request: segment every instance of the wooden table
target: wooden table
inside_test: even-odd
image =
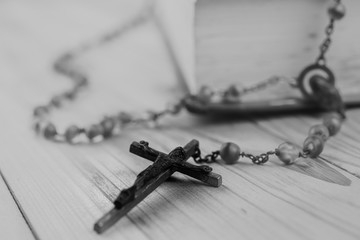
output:
[[[164,119],[159,128],[141,128],[123,132],[122,136],[97,144],[75,146],[50,142],[35,135],[31,128],[31,112],[33,107],[46,101],[54,94],[70,87],[69,80],[52,72],[52,62],[62,53],[117,26],[133,16],[139,8],[139,1],[106,1],[89,0],[65,1],[24,0],[0,1],[0,107],[1,111],[0,158],[0,225],[1,239],[211,239],[360,239],[360,159],[359,134],[360,109],[351,110],[340,134],[328,141],[321,158],[289,166],[282,165],[275,157],[263,166],[256,166],[244,160],[235,165],[213,164],[214,171],[223,175],[223,185],[219,188],[209,187],[176,173],[173,181],[166,182],[112,228],[102,235],[98,235],[92,230],[94,222],[112,207],[112,202],[122,188],[130,186],[138,173],[150,163],[127,152],[130,144],[133,140],[148,140],[153,147],[166,152],[195,138],[199,140],[204,152],[212,151],[225,141],[237,142],[244,151],[258,153],[265,150],[272,149],[285,140],[301,144],[310,126],[320,121],[319,116],[302,114],[287,116],[248,117],[244,119],[222,120],[210,120],[192,116],[183,111],[178,117]],[[157,27],[152,20],[135,29],[125,36],[78,59],[77,64],[89,74],[92,85],[74,103],[64,106],[63,111],[56,112],[52,117],[61,128],[73,123],[85,125],[100,119],[104,114],[124,110],[141,111],[147,109],[159,109],[184,93],[179,86],[172,62]],[[349,49],[351,45],[341,45],[349,55],[337,57],[335,67],[344,80],[340,85],[343,91],[359,91],[360,82],[359,78],[360,48]],[[352,37],[356,40],[355,32]]]

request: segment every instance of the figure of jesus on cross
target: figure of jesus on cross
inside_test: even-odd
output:
[[[139,142],[133,142],[130,147],[130,152],[154,162],[154,163],[140,173],[138,175],[133,185],[129,188],[122,190],[114,202],[114,208],[102,217],[94,226],[94,230],[99,233],[103,232],[111,226],[118,220],[129,212],[134,207],[154,190],[162,183],[168,179],[173,173],[177,171],[197,179],[212,186],[219,187],[222,182],[221,176],[212,172],[212,168],[206,165],[198,166],[186,162],[199,148],[199,142],[196,140],[192,140],[185,146],[176,148],[168,154],[163,153],[149,147],[148,143],[144,141]]]

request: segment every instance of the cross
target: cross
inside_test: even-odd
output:
[[[94,230],[98,233],[102,233],[114,224],[159,186],[164,182],[176,171],[190,176],[214,187],[219,187],[222,183],[222,179],[221,175],[212,172],[212,168],[206,165],[198,166],[185,162],[196,152],[199,147],[199,142],[196,140],[192,140],[183,147],[177,147],[168,154],[166,154],[151,148],[148,143],[144,141],[139,142],[133,142],[130,147],[130,152],[137,155],[154,162],[154,163],[138,174],[133,186],[126,189],[122,190],[114,202],[114,208],[107,213],[95,223]]]

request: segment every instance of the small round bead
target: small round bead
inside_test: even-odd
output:
[[[229,142],[222,144],[220,150],[220,155],[226,164],[234,164],[240,157],[240,148],[237,144]]]
[[[320,136],[314,135],[313,135],[306,138],[303,145],[303,151],[308,153],[310,158],[315,158],[319,156],[323,150],[324,146],[324,143]]]
[[[49,123],[48,121],[40,120],[36,120],[34,123],[33,127],[34,127],[35,132],[39,134],[43,134],[43,132],[45,128]]]
[[[106,138],[111,136],[113,132],[115,126],[115,122],[113,118],[104,118],[106,119],[102,120],[100,124],[103,128],[103,136]]]
[[[64,98],[71,100],[73,100],[74,99],[76,95],[76,91],[72,90],[68,90],[70,91],[66,91],[63,96],[64,96]]]
[[[294,144],[290,142],[285,142],[281,144],[280,144],[276,150],[276,154],[279,159],[280,160],[286,164],[292,164],[299,156],[300,149]]]
[[[237,86],[231,85],[225,92],[223,98],[223,102],[228,103],[236,103],[240,101],[240,95],[239,90],[235,87]]]
[[[334,114],[330,114],[324,117],[323,124],[325,126],[328,128],[330,136],[332,136],[336,135],[339,131],[341,127],[342,121],[342,117],[337,113],[332,113]]]
[[[319,124],[312,126],[309,130],[309,136],[315,135],[321,137],[324,143],[330,136],[330,133],[328,129],[325,125]]]
[[[340,3],[335,3],[333,6],[329,7],[328,11],[329,15],[332,19],[338,20],[342,19],[345,15],[346,11],[344,4]]]
[[[133,117],[128,113],[124,112],[120,112],[117,117],[119,119],[117,120],[121,122],[119,123],[125,124],[130,123],[133,119]]]
[[[198,100],[204,103],[206,103],[210,102],[211,99],[214,93],[210,88],[206,86],[202,86],[199,91],[197,95],[196,96]]]
[[[70,143],[72,143],[74,139],[75,138],[81,133],[81,129],[76,126],[77,125],[73,125],[69,127],[68,127],[65,133],[65,139]]]
[[[33,112],[34,117],[44,117],[48,112],[48,108],[44,106],[39,106],[35,108]]]
[[[86,130],[86,136],[91,140],[99,136],[102,136],[104,131],[103,127],[101,127],[103,126],[98,124],[94,124],[90,126],[89,129]]]
[[[53,105],[55,107],[59,107],[61,106],[62,98],[61,96],[55,96],[51,99],[51,103],[50,101],[51,105]]]
[[[55,125],[51,123],[48,123],[44,129],[44,132],[43,133],[45,138],[49,139],[53,139],[56,135],[57,133]]]
[[[84,87],[88,85],[88,79],[84,76],[80,75],[79,76],[76,72],[75,77],[77,79],[76,86],[82,88],[80,87]]]

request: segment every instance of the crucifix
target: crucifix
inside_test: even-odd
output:
[[[94,230],[98,233],[102,233],[124,216],[134,207],[171,176],[175,172],[180,172],[199,180],[211,186],[218,187],[222,184],[222,179],[221,175],[212,172],[212,168],[206,165],[198,166],[186,162],[190,157],[194,156],[199,147],[199,142],[196,140],[192,140],[183,147],[177,147],[168,154],[166,154],[151,148],[148,143],[144,141],[139,142],[133,142],[130,147],[130,152],[137,155],[154,162],[154,163],[138,174],[133,186],[126,189],[122,190],[114,202],[114,208],[107,213],[99,220],[94,224]]]

